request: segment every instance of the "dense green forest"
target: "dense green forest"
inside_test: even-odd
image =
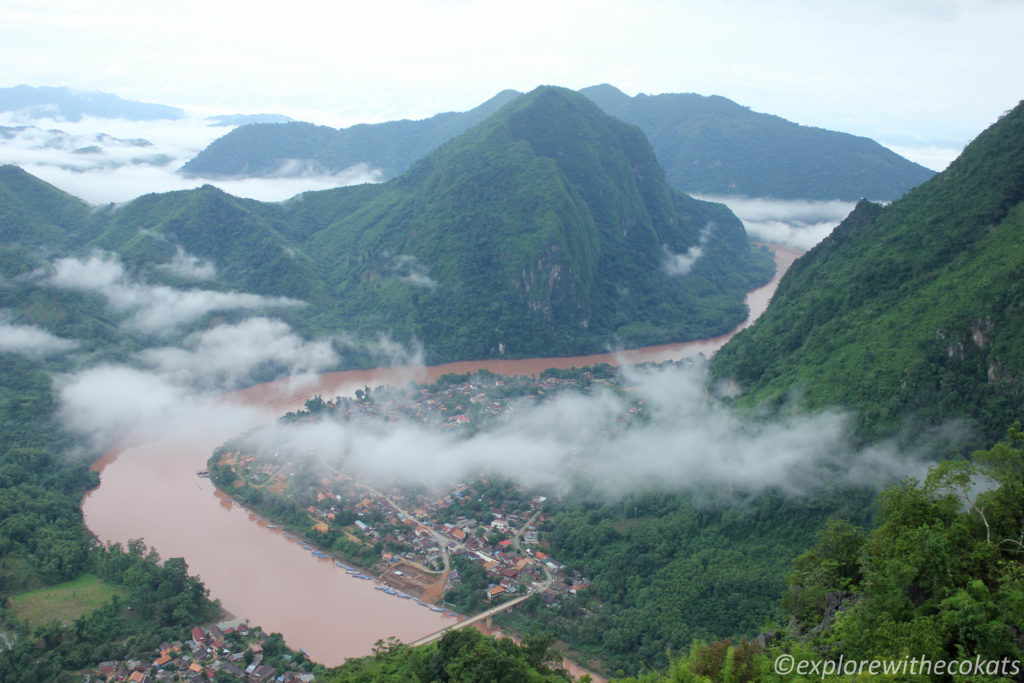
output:
[[[688,193],[784,198],[856,200],[865,197],[878,201],[895,199],[933,174],[930,170],[909,161],[869,139],[794,123],[778,117],[755,112],[721,96],[706,97],[695,94],[627,95],[607,84],[580,90],[608,114],[640,127],[651,143],[672,187]],[[335,173],[363,163],[386,179],[400,175],[429,152],[473,126],[521,94],[505,90],[469,112],[439,114],[426,120],[362,124],[338,130],[306,123],[273,124],[241,126],[215,141],[182,167],[184,174],[203,177],[264,176],[301,172]]]
[[[55,619],[32,628],[3,611],[4,626],[9,629],[12,642],[0,655],[0,676],[5,681],[26,681],[81,680],[69,674],[75,671],[94,667],[98,662],[136,657],[147,659],[161,641],[182,640],[191,626],[214,620],[222,615],[219,606],[208,599],[206,589],[198,579],[188,576],[188,566],[182,558],[171,558],[161,561],[157,553],[136,540],[126,549],[117,545],[92,549],[89,554],[89,570],[106,583],[119,589],[106,603],[94,610],[80,615],[67,623]]]
[[[1019,105],[978,137],[948,169],[884,208],[864,201],[832,234],[787,271],[768,310],[753,327],[739,334],[715,356],[711,367],[718,380],[735,380],[743,392],[743,405],[793,404],[810,409],[839,404],[856,411],[861,434],[870,439],[904,430],[919,435],[921,426],[958,424],[981,445],[998,438],[1004,427],[1024,413],[1024,358],[1019,345],[1024,336],[1024,255],[1018,247],[1024,240],[1024,106]]]
[[[582,95],[556,88],[542,88],[507,105],[480,124],[434,151],[393,182],[305,194],[279,205],[239,199],[208,186],[196,190],[146,195],[124,205],[91,208],[11,166],[0,172],[1,227],[11,262],[40,256],[26,250],[48,245],[50,260],[56,255],[82,258],[96,250],[116,254],[128,278],[176,288],[196,286],[166,268],[182,254],[210,263],[217,275],[202,284],[209,291],[252,293],[274,298],[262,304],[305,335],[376,339],[381,333],[409,346],[422,345],[428,363],[471,358],[566,355],[715,336],[732,328],[746,316],[743,293],[768,279],[774,267],[768,253],[751,248],[741,223],[725,206],[695,200],[670,189],[647,141],[639,130],[607,116]],[[31,318],[26,305],[33,293],[6,297],[18,323]],[[190,329],[203,329],[213,317],[207,315]],[[215,312],[219,319],[231,319],[231,310]]]
[[[1020,680],[1023,673],[1021,631],[1024,624],[1024,566],[1021,553],[1024,536],[1024,483],[1024,434],[1017,423],[1006,439],[987,450],[933,467],[923,481],[908,479],[888,487],[879,497],[877,519],[869,529],[836,517],[819,533],[815,545],[795,559],[781,604],[790,621],[788,627],[771,629],[755,641],[695,642],[664,671],[629,680],[653,683],[664,681],[772,681],[817,679],[830,672],[836,680],[957,680],[990,681]],[[991,482],[986,491],[979,493],[978,482]],[[872,660],[878,662],[876,675],[869,675]]]
[[[4,436],[0,444],[0,590],[3,594],[73,578],[88,569],[90,545],[78,505],[83,493],[98,482],[96,474],[88,470],[88,461],[67,461],[61,456],[70,443],[53,418],[56,402],[50,388],[50,376],[36,363],[6,353],[0,355],[0,422]]]
[[[581,491],[549,506],[551,519],[542,526],[549,551],[572,571],[578,571],[593,582],[585,594],[553,608],[534,597],[501,620],[524,633],[532,628],[554,631],[585,662],[616,676],[645,669],[659,670],[667,666],[669,654],[682,652],[693,642],[753,636],[765,623],[780,618],[778,602],[792,558],[805,551],[813,541],[811,530],[821,527],[830,516],[837,514],[861,524],[870,524],[872,492],[864,490],[828,490],[803,498],[772,494],[715,498],[710,496],[652,492],[636,494],[617,501],[602,503],[599,493]]]
[[[49,374],[40,362],[0,352],[0,423],[4,437],[0,444],[0,626],[7,644],[0,654],[0,679],[7,681],[73,680],[66,672],[89,667],[99,661],[130,655],[147,655],[162,639],[180,639],[184,628],[219,616],[219,606],[208,600],[205,587],[187,573],[187,566],[180,557],[160,562],[158,554],[135,541],[126,549],[119,546],[99,547],[84,525],[79,503],[86,490],[98,484],[97,474],[88,469],[88,460],[66,456],[72,443],[55,418],[56,405]],[[91,574],[120,589],[105,605],[65,623],[54,621],[32,626],[23,622],[5,608],[9,597],[29,590],[58,584]]]

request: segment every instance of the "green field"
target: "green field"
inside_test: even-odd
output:
[[[108,602],[114,594],[125,596],[125,592],[102,582],[98,577],[92,574],[87,574],[72,581],[41,589],[25,592],[10,597],[9,609],[18,619],[26,621],[31,628],[56,620],[62,623],[70,623],[80,616],[88,613]]]

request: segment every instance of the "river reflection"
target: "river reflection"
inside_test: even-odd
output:
[[[341,663],[347,658],[369,655],[375,641],[393,635],[407,643],[455,623],[457,619],[374,590],[374,582],[353,578],[331,560],[317,558],[285,534],[236,505],[197,472],[205,468],[210,452],[225,441],[297,407],[312,394],[345,395],[364,385],[431,381],[444,374],[485,368],[499,374],[536,374],[550,367],[568,368],[600,363],[662,361],[715,352],[737,331],[710,340],[653,347],[620,353],[560,358],[460,362],[425,368],[397,368],[329,373],[302,387],[282,381],[250,388],[223,398],[226,410],[214,420],[196,420],[194,427],[150,442],[133,444],[96,462],[94,468],[101,472],[101,485],[84,498],[82,506],[87,526],[104,542],[121,542],[141,537],[164,557],[185,557],[192,573],[198,575],[227,611],[271,631],[281,632],[291,647],[305,649],[313,659],[330,667]],[[801,252],[772,245],[779,268],[771,283],[747,295],[752,314],[745,327],[763,312],[783,273]]]

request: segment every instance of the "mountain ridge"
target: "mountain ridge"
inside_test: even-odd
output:
[[[387,183],[305,193],[280,205],[236,198],[212,187],[143,196],[125,204],[91,209],[73,243],[79,250],[96,248],[119,254],[126,267],[140,272],[170,262],[180,251],[212,263],[218,274],[211,286],[307,301],[308,311],[284,310],[281,316],[310,335],[348,333],[370,337],[384,333],[405,344],[423,343],[428,361],[577,353],[705,337],[727,331],[745,317],[744,292],[767,279],[773,267],[768,254],[751,249],[741,223],[722,205],[697,201],[670,189],[643,132],[604,114],[587,98],[566,89],[542,88],[513,102],[417,162],[407,173]],[[39,180],[37,191],[57,192]],[[59,205],[54,197],[41,205]]]
[[[401,175],[411,163],[439,145],[455,137],[492,114],[518,94],[506,89],[467,113],[444,112],[425,119],[391,121],[379,124],[357,124],[347,128],[337,129],[304,122],[260,123],[241,126],[211,143],[204,151],[183,165],[180,173],[189,177],[245,177],[251,175],[277,175],[288,165],[298,160],[303,173],[335,173],[360,164],[367,164],[381,171],[385,179]],[[245,159],[243,163],[226,169],[224,164],[235,158]]]
[[[785,198],[857,200],[862,197],[891,201],[933,173],[866,138],[795,124],[775,116],[757,113],[724,97],[689,94],[639,95],[631,98],[609,84],[579,90],[609,114],[640,127],[651,142],[671,184],[684,192],[714,195],[738,195]],[[286,127],[239,128],[217,140],[183,166],[185,175],[213,177],[242,177],[276,174],[298,159],[303,173],[335,173],[362,163],[379,170],[383,179],[395,177],[428,151],[482,120],[480,114],[523,94],[505,90],[470,112],[438,114],[430,119],[358,125],[339,130],[305,124]]]

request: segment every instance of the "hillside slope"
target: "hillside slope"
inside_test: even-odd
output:
[[[88,223],[91,209],[88,204],[36,178],[19,167],[10,165],[0,166],[0,245],[7,247],[45,247],[55,248],[71,244],[82,239],[82,227]]]
[[[337,319],[358,320],[361,330],[388,329],[400,337],[415,336],[447,358],[570,354],[621,344],[633,345],[699,337],[723,331],[743,318],[742,292],[765,279],[771,268],[763,254],[752,254],[741,224],[724,206],[695,201],[670,190],[643,133],[603,114],[582,96],[563,89],[543,88],[505,107],[492,118],[423,159],[399,179],[382,186],[311,193],[285,208],[290,224],[310,219],[309,252],[319,258],[336,293]],[[339,201],[352,201],[352,211],[329,218],[329,207]],[[671,274],[672,263],[687,263],[692,255],[692,270]]]
[[[209,264],[216,274],[202,286],[223,291],[240,291],[304,301],[279,313],[308,335],[389,336],[404,343],[422,343],[429,361],[580,353],[712,336],[729,330],[746,316],[743,292],[767,280],[773,267],[768,254],[751,249],[741,223],[722,205],[693,200],[670,189],[646,139],[639,130],[605,115],[585,97],[567,90],[545,87],[512,103],[419,162],[404,175],[388,183],[308,193],[281,204],[235,198],[215,188],[146,195],[126,204],[92,209],[16,168],[0,176],[0,198],[13,207],[5,241],[22,249],[47,245],[52,256],[86,256],[96,249],[117,254],[131,276],[184,288],[195,284],[173,279],[171,264],[183,254]],[[28,257],[20,255],[18,269],[25,270]]]
[[[909,416],[924,424],[939,424],[954,419],[966,419],[986,441],[994,441],[1021,412],[1024,356],[1019,343],[1024,336],[1024,256],[1018,247],[1024,240],[1024,107],[1019,105],[978,137],[948,169],[885,208],[862,202],[835,232],[789,269],[765,315],[751,328],[738,336],[715,357],[712,370],[719,379],[735,379],[747,393],[747,402],[782,401],[793,391],[807,407],[840,404],[856,408],[866,433],[887,433]]]

